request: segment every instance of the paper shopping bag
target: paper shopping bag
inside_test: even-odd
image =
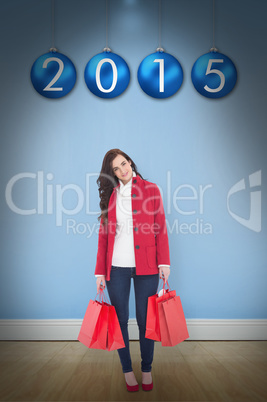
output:
[[[109,306],[108,329],[108,350],[110,351],[119,349],[125,347],[125,345],[122,334],[115,307],[111,305],[112,306]]]
[[[92,342],[91,340],[90,348],[97,349],[102,349],[106,350],[107,348],[107,343],[108,337],[107,339],[108,331],[108,323],[109,309],[110,305],[107,305],[109,304],[102,302],[102,306],[97,323],[96,322],[96,327],[92,337]]]
[[[174,346],[188,338],[189,338],[189,334],[187,328],[186,322],[180,298],[181,297],[178,296],[168,299],[159,304],[159,317],[161,334],[161,338],[162,346]]]
[[[159,320],[158,307],[158,303],[171,297],[174,297],[176,294],[176,292],[167,290],[163,295],[159,297],[158,294],[149,297],[148,300],[147,312],[146,325],[146,330],[145,337],[156,341],[161,341],[160,325]]]
[[[159,296],[156,294],[154,295],[149,297],[148,300],[147,310],[146,325],[146,330],[145,337],[156,341],[160,341],[160,332],[158,316],[157,317],[156,298]]]
[[[100,302],[96,301],[90,300],[84,317],[80,331],[78,336],[78,340],[86,346],[89,347],[91,346],[93,336],[96,329],[96,325],[102,308],[102,304]]]

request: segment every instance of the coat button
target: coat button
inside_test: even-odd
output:
[[[132,197],[135,198],[136,196],[136,194],[132,194]]]
[[[133,183],[137,183],[137,180],[135,179],[134,178]]]
[[[136,228],[135,226],[134,231],[137,232],[138,230],[137,226]]]
[[[136,214],[137,212],[136,208],[134,211],[133,209],[133,213]]]
[[[141,247],[138,245],[136,245],[135,248],[138,249]]]

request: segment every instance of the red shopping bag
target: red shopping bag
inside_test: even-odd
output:
[[[108,328],[108,350],[111,351],[126,347],[125,346],[121,330],[116,311],[114,306],[110,305],[109,307]]]
[[[186,322],[181,302],[179,295],[174,297],[167,299],[161,302],[158,306],[161,337],[162,346],[174,346],[188,338],[189,338],[189,334],[187,328]]]
[[[96,329],[96,325],[101,311],[102,309],[102,304],[99,302],[95,300],[90,300],[84,317],[80,331],[78,336],[78,340],[82,343],[89,348],[91,347],[92,340],[94,333]]]
[[[174,291],[170,291],[168,283],[167,284],[168,288],[169,289],[165,290],[165,284],[163,285],[163,289],[167,292],[161,296],[158,296],[159,291],[158,293],[154,295],[149,297],[148,300],[147,312],[146,325],[146,330],[145,337],[156,341],[161,341],[160,326],[159,322],[158,307],[158,303],[161,301],[168,299],[168,298],[176,296],[176,292]]]
[[[90,299],[82,324],[78,337],[79,341],[89,348],[109,350],[110,351],[125,347],[124,341],[122,335],[120,326],[116,312],[115,307],[108,303],[103,290],[100,290],[97,296],[99,301]]]
[[[156,300],[158,296],[157,294],[154,295],[149,297],[148,300],[147,312],[146,325],[146,330],[145,337],[156,341],[160,341],[161,340],[160,336],[160,332],[159,323],[157,312]]]
[[[92,337],[92,342],[91,340],[90,348],[107,350],[108,330],[108,323],[109,311],[110,305],[106,303],[102,302],[102,306],[97,323],[96,322],[96,327]]]

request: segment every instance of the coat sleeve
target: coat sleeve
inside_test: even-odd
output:
[[[96,264],[95,271],[95,275],[105,275],[107,274],[106,269],[106,257],[107,253],[108,233],[108,225],[103,223],[103,218],[101,218],[98,237],[98,246]]]
[[[155,216],[154,214],[155,230],[156,249],[157,257],[157,265],[170,265],[169,243],[165,216],[162,198],[160,192],[159,188],[155,185],[154,200],[154,208]]]

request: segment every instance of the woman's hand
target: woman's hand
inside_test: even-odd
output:
[[[99,293],[101,287],[102,290],[104,290],[106,286],[105,276],[99,276],[99,278],[98,276],[96,280],[97,288],[97,293]]]
[[[161,266],[160,268],[159,266],[159,271],[160,279],[163,279],[165,284],[168,280],[168,278],[170,274],[170,268],[168,267]]]

